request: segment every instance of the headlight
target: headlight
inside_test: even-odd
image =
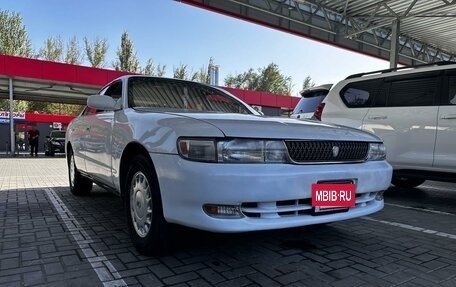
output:
[[[254,140],[248,139],[234,139],[229,141],[222,141],[217,143],[218,162],[241,163],[262,163],[266,162],[275,163],[279,163],[286,162],[287,156],[287,151],[283,141]]]
[[[188,139],[182,139],[178,141],[178,146],[180,155],[188,159],[197,161],[214,162],[216,161],[216,155],[215,142],[212,140]]]
[[[368,156],[367,160],[372,161],[386,160],[386,148],[384,144],[382,143],[370,143],[369,146]]]
[[[180,139],[178,142],[179,152],[182,157],[192,160],[210,162],[233,163],[280,163],[287,162],[287,151],[283,141],[243,139],[234,139],[226,141],[220,141],[201,139]]]

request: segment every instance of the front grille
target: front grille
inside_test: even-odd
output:
[[[344,162],[363,161],[367,158],[369,146],[369,143],[365,142],[347,141],[285,141],[290,158],[295,162],[301,163],[312,162]]]

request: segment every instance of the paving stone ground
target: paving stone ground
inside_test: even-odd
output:
[[[440,186],[428,185],[420,189],[404,190],[391,188],[386,194],[387,205],[383,211],[368,217],[319,226],[273,231],[236,234],[216,234],[180,227],[173,227],[173,253],[162,257],[147,257],[139,255],[130,242],[120,199],[112,194],[96,187],[90,197],[74,197],[67,187],[67,170],[64,158],[0,158],[0,286],[113,286],[121,284],[133,286],[384,286],[456,286],[456,236],[456,212],[456,185],[449,184]]]

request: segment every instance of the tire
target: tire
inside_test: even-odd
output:
[[[162,255],[168,252],[168,244],[167,240],[168,234],[168,225],[163,215],[163,210],[159,187],[157,178],[151,164],[143,155],[136,155],[130,162],[126,180],[125,189],[123,192],[125,211],[131,239],[138,252],[144,255]]]
[[[414,178],[410,178],[404,177],[393,176],[392,180],[392,184],[397,187],[407,188],[411,188],[416,187],[422,184],[425,180],[425,179]]]
[[[71,193],[77,196],[82,196],[91,194],[93,183],[89,178],[83,176],[78,170],[75,163],[74,156],[72,150],[69,150],[68,166],[69,178],[69,184]]]

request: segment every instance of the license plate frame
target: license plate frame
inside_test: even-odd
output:
[[[341,180],[339,181],[322,181],[312,184],[312,213],[316,215],[321,214],[344,212],[348,211],[351,207],[355,206],[356,200],[356,185],[353,180]],[[322,191],[328,192],[325,194],[328,195],[332,200],[322,201]],[[320,188],[320,194],[317,193]],[[334,200],[337,197],[338,200]]]

